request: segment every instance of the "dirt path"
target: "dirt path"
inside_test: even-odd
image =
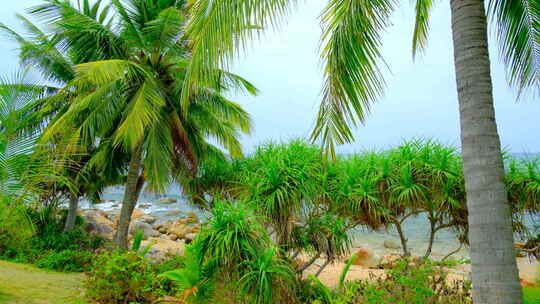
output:
[[[83,290],[81,286],[83,277],[83,274],[61,273],[48,271],[22,264],[18,264],[0,261],[0,304],[7,304],[81,304],[85,303],[82,299]]]

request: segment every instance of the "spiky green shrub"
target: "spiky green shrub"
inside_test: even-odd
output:
[[[206,261],[210,259],[215,260],[221,268],[233,273],[237,267],[247,260],[250,260],[254,251],[260,248],[267,248],[270,244],[270,240],[267,232],[261,224],[259,219],[245,204],[235,204],[225,201],[216,203],[212,211],[212,215],[196,239],[196,243],[200,251],[201,257]]]
[[[238,283],[241,294],[246,298],[250,299],[249,303],[260,304],[284,303],[291,300],[290,287],[295,285],[295,275],[293,269],[289,266],[285,260],[280,257],[274,247],[270,247],[259,252],[252,253],[253,258],[249,260],[244,261],[242,267],[242,275]]]
[[[271,243],[268,233],[262,225],[259,217],[255,216],[252,210],[245,204],[218,201],[212,210],[212,215],[207,223],[203,226],[199,235],[187,249],[183,267],[172,271],[165,272],[163,276],[177,283],[177,294],[189,303],[213,303],[219,300],[213,299],[216,283],[225,284],[231,288],[229,296],[251,303],[279,303],[295,288],[293,272],[277,247]]]

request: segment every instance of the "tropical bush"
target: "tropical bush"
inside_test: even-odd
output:
[[[36,262],[36,267],[52,270],[66,272],[82,272],[88,270],[91,263],[94,255],[90,252],[86,251],[68,250],[63,250],[58,252],[52,251],[41,256]]]
[[[349,229],[360,226],[378,230],[395,228],[400,238],[404,256],[412,254],[407,244],[407,233],[403,227],[405,220],[423,214],[428,220],[429,241],[423,257],[429,258],[436,235],[443,229],[452,229],[460,243],[466,245],[468,226],[461,158],[455,148],[429,140],[417,140],[407,141],[395,148],[377,152],[367,152],[337,157],[334,163],[320,159],[321,149],[300,140],[293,140],[284,144],[270,143],[259,146],[253,154],[243,160],[222,160],[209,164],[195,177],[187,181],[195,189],[205,189],[202,196],[213,199],[225,197],[246,203],[260,215],[265,225],[274,235],[277,243],[292,259],[302,252],[311,254],[313,261],[318,258],[326,258],[327,264],[344,257],[350,247]],[[512,160],[507,175],[507,186],[514,216],[514,230],[526,236],[531,228],[523,225],[525,215],[538,214],[539,198],[538,176],[540,172],[537,160]],[[299,265],[301,271],[312,264]]]
[[[286,299],[290,300],[289,295],[293,293],[295,276],[294,272],[277,247],[270,241],[270,237],[257,216],[244,204],[235,204],[225,201],[216,201],[210,219],[203,227],[199,235],[187,249],[183,267],[161,274],[176,283],[178,296],[190,303],[211,303],[217,286],[229,282],[233,282],[230,296],[241,302],[246,301],[250,303],[281,303]]]
[[[102,303],[106,304],[119,303],[129,303],[133,302],[142,303],[151,303],[158,298],[160,293],[159,282],[156,277],[152,264],[143,257],[132,251],[116,251],[112,252],[105,252],[95,258],[90,270],[87,274],[87,278],[85,282],[86,292],[86,297],[93,303]]]

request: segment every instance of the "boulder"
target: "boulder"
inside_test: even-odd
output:
[[[142,215],[139,220],[140,221],[150,224],[154,224],[156,222],[157,218],[157,217],[152,215],[146,214]]]
[[[182,238],[187,234],[190,232],[188,226],[184,224],[174,222],[168,230],[168,234],[173,234],[177,236],[178,238]]]
[[[86,227],[85,228],[86,232],[99,235],[108,238],[112,238],[113,229],[114,223],[109,219],[104,211],[95,209],[91,209],[89,210],[85,210],[80,212],[81,216],[85,219],[86,223]]]
[[[199,233],[200,231],[200,226],[201,225],[197,224],[195,225],[191,228],[191,232],[194,233]]]
[[[187,214],[187,218],[188,222],[192,223],[197,222],[199,221],[198,216],[196,213],[192,212],[191,212]]]
[[[178,239],[177,235],[173,234],[169,235],[168,234],[169,239],[173,241],[176,241]]]
[[[382,257],[380,262],[379,265],[381,267],[385,269],[391,269],[396,267],[397,265],[397,263],[402,257],[398,255],[393,254],[391,255],[387,255]]]
[[[176,222],[182,224],[188,224],[188,219],[186,218],[179,218],[181,219],[177,219]]]
[[[391,240],[386,240],[383,242],[383,246],[388,249],[400,249],[401,247],[401,246],[398,242]]]
[[[185,243],[181,242],[173,241],[168,239],[164,239],[152,237],[146,240],[141,243],[141,247],[145,247],[151,244],[151,251],[157,251],[162,253],[166,255],[183,255],[185,251]]]
[[[88,221],[85,226],[85,230],[87,233],[99,235],[103,237],[108,239],[112,239],[113,235],[113,229],[109,226],[94,222],[92,222]]]
[[[143,209],[147,209],[151,207],[151,204],[147,203],[141,203],[143,204],[139,204],[138,207],[139,208]]]
[[[170,210],[172,211],[168,211],[165,215],[166,216],[172,216],[170,217],[176,216],[180,216],[178,215],[182,214],[182,211],[178,210]]]
[[[135,221],[130,224],[129,233],[133,235],[138,231],[141,230],[144,232],[143,239],[145,240],[151,237],[159,237],[160,233],[158,231],[154,230],[150,224],[140,221]]]
[[[381,259],[378,255],[373,252],[373,250],[367,247],[362,247],[357,250],[356,255],[356,257],[351,264],[361,266],[365,268],[377,268]]]
[[[145,212],[139,209],[134,209],[132,214],[131,221],[136,221],[143,217],[145,214],[146,216]]]
[[[177,199],[173,198],[163,198],[165,199],[158,200],[158,201],[154,203],[156,204],[160,204],[158,205],[165,204],[169,204],[176,203],[177,201]]]

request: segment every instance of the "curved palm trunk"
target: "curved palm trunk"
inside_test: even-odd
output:
[[[488,45],[486,19],[483,0],[451,0],[452,24],[455,66],[460,116],[462,153],[469,216],[473,293],[474,304],[522,303],[522,297],[513,245],[513,236],[510,212],[504,182],[504,170],[494,111]]]
[[[140,179],[139,173],[141,166],[142,147],[140,146],[132,153],[128,171],[126,185],[117,230],[115,238],[115,242],[117,247],[124,250],[128,248],[128,232],[132,214],[138,199],[142,186],[141,177]]]
[[[66,232],[73,231],[75,226],[76,217],[78,206],[78,201],[79,199],[77,195],[71,193],[70,197],[68,213],[65,224],[64,228],[64,232]]]

